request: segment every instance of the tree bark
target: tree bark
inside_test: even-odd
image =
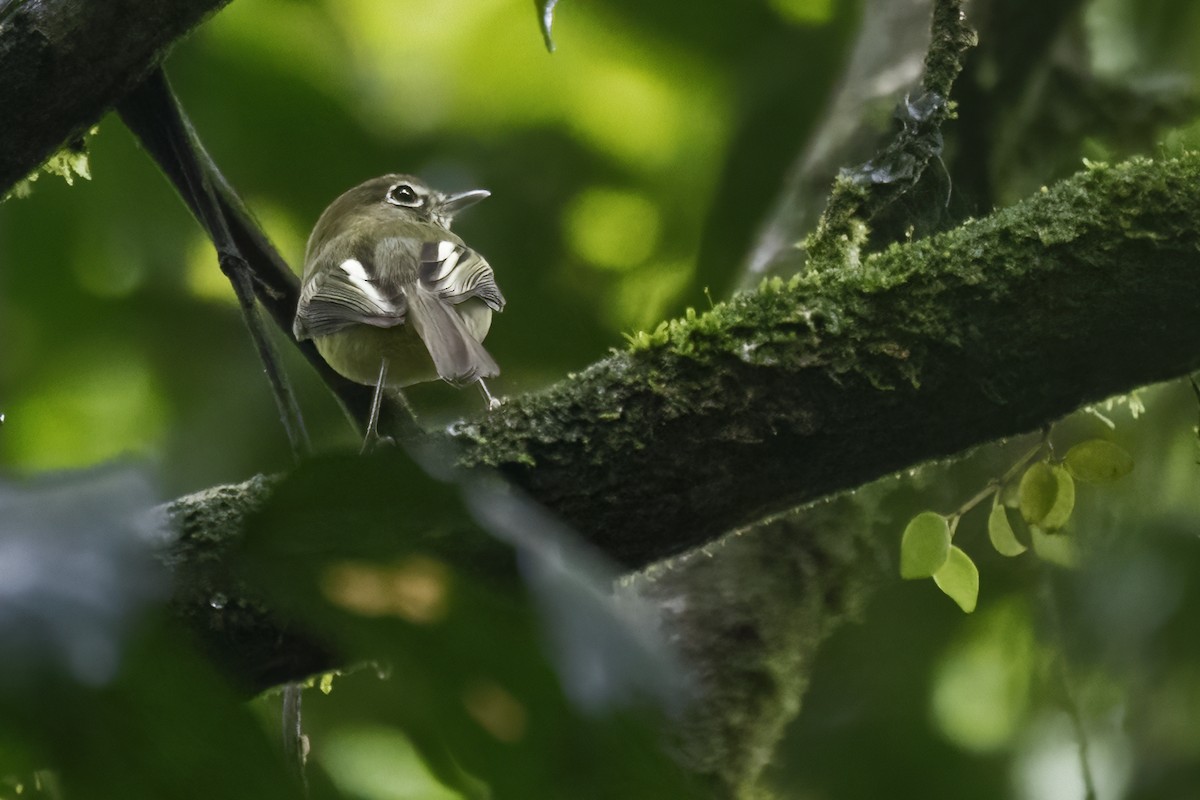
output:
[[[0,197],[65,144],[78,138],[164,58],[171,44],[230,0],[176,0],[151,4],[138,0],[98,0],[94,2],[74,2],[70,0],[6,0],[0,4],[0,113],[7,123],[0,127]]]

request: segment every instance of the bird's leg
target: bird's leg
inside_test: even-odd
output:
[[[368,422],[361,451],[364,454],[370,452],[379,444],[390,441],[390,437],[381,437],[378,432],[378,425],[384,392],[388,366],[388,360],[383,357],[372,400]]]
[[[484,396],[488,411],[492,411],[499,408],[501,404],[501,401],[497,399],[491,394],[482,378],[479,378],[477,383],[482,394]]]

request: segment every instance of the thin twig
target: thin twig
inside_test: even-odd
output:
[[[255,296],[275,322],[289,337],[299,292],[299,280],[275,249],[211,159],[172,96],[168,98],[178,116],[178,125],[172,125],[157,111],[163,104],[163,92],[170,92],[163,77],[158,85],[153,75],[121,101],[117,109],[124,122],[171,182],[198,221],[211,233],[214,216],[222,220],[229,237],[245,264]],[[339,401],[350,419],[361,432],[365,427],[371,400],[371,391],[340,376],[322,358],[311,341],[294,343]],[[186,141],[208,192],[196,193],[191,187],[198,185],[195,177],[189,178],[176,155],[176,141]],[[201,195],[215,197],[215,206],[201,199]],[[187,140],[179,140],[181,127],[186,131]]]
[[[1057,647],[1057,651],[1054,657],[1056,675],[1063,693],[1065,709],[1069,717],[1077,740],[1081,774],[1085,789],[1085,800],[1096,800],[1097,793],[1089,759],[1089,738],[1065,651],[1065,633],[1057,598],[1049,570],[1043,563],[1041,573],[1041,590],[1052,637]]]
[[[952,531],[956,528],[958,520],[987,498],[1002,490],[1032,461],[1048,447],[1049,437],[1051,426],[1046,426],[1038,443],[1013,463],[1001,477],[992,479],[975,495],[962,504],[949,518],[949,523]]]
[[[198,151],[196,136],[171,88],[163,70],[159,67],[145,80],[135,96],[150,115],[156,117],[170,144],[170,157],[182,180],[176,186],[189,201],[216,250],[220,269],[230,280],[259,358],[263,365],[294,456],[298,459],[310,451],[309,441],[300,410],[273,345],[264,328],[255,303],[250,270],[233,237],[228,221],[204,168],[204,162]]]

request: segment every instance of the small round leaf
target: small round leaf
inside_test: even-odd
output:
[[[966,553],[956,546],[951,546],[948,557],[943,565],[933,576],[936,585],[948,596],[955,601],[964,612],[969,613],[975,611],[979,589],[979,575],[977,567]]]
[[[1036,525],[1049,532],[1063,527],[1069,519],[1075,503],[1075,492],[1074,481],[1066,470],[1059,466],[1039,461],[1027,470],[1021,480],[1019,488],[1019,507],[1023,518],[1031,525]]]
[[[1132,471],[1134,464],[1132,456],[1124,449],[1115,443],[1100,438],[1082,442],[1070,448],[1064,459],[1066,467],[1075,478],[1094,483],[1112,482],[1127,475]]]
[[[1064,527],[1069,520],[1075,504],[1075,485],[1074,480],[1066,469],[1057,465],[1051,465],[1051,470],[1055,478],[1057,485],[1056,499],[1054,505],[1041,521],[1041,525],[1047,532],[1054,532]]]
[[[934,512],[924,512],[914,517],[905,528],[901,544],[900,571],[902,579],[916,579],[932,577],[945,563],[949,554],[951,536],[948,523],[945,517]]]
[[[1010,557],[1019,555],[1025,552],[1027,548],[1016,537],[1007,515],[1007,509],[1002,503],[996,503],[993,507],[988,520],[988,532],[990,541],[994,548],[999,554]]]

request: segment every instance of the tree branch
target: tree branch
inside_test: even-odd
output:
[[[171,44],[230,0],[179,0],[151,4],[138,0],[104,0],[100,2],[75,2],[68,0],[2,0],[0,8],[0,107],[14,124],[0,126],[0,196],[35,169],[64,144],[80,136],[163,59]]]
[[[1200,307],[1200,155],[1156,163],[1140,159],[1117,166],[1094,168],[1006,210],[941,235],[873,255],[854,270],[822,270],[739,296],[701,316],[665,324],[634,346],[539,394],[517,398],[498,411],[459,426],[451,437],[463,447],[462,465],[495,467],[616,560],[634,568],[708,541],[739,525],[924,461],[1038,427],[1086,403],[1200,367],[1193,326]],[[714,441],[721,444],[721,459],[710,457]]]

